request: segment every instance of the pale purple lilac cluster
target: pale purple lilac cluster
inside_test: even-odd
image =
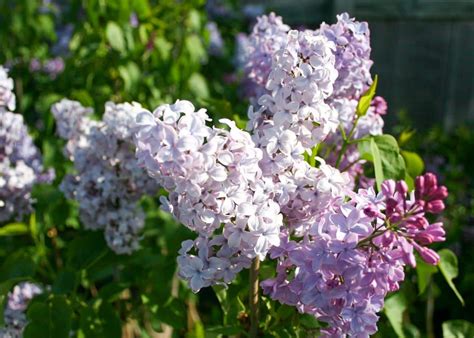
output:
[[[241,47],[244,72],[254,89],[249,110],[248,133],[237,129],[234,123],[226,119],[220,121],[227,129],[206,126],[209,118],[203,109],[197,111],[188,100],[158,107],[153,113],[143,111],[137,116],[136,143],[139,163],[169,192],[168,198],[162,197],[162,206],[198,235],[196,239],[183,242],[178,258],[179,274],[195,292],[206,286],[231,282],[239,271],[250,266],[252,259],[271,259],[277,262],[276,276],[261,283],[265,294],[329,324],[320,334],[330,337],[366,337],[376,332],[378,317],[388,293],[398,290],[406,265],[415,266],[415,251],[429,264],[438,264],[439,256],[426,245],[446,239],[442,223],[429,221],[427,214],[437,214],[443,210],[448,189],[438,185],[435,175],[429,173],[416,178],[415,190],[410,192],[405,181],[384,180],[380,193],[375,193],[373,180],[364,177],[356,146],[342,147],[344,133],[355,139],[382,134],[383,118],[388,106],[383,98],[377,96],[364,116],[356,115],[358,100],[371,83],[369,34],[367,24],[356,22],[345,14],[338,16],[338,23],[331,26],[323,25],[319,31],[296,31],[283,24],[280,18],[273,14],[259,18],[254,31]],[[340,164],[337,155],[345,150]]]
[[[52,106],[52,112],[56,120],[57,132],[61,138],[66,139],[65,153],[68,158],[74,162],[74,173],[65,176],[61,188],[67,197],[76,200],[79,205],[80,218],[86,229],[103,229],[106,240],[110,248],[119,254],[129,254],[139,248],[140,232],[144,225],[144,213],[138,203],[143,195],[148,194],[152,195],[157,192],[158,186],[153,179],[149,178],[144,170],[138,167],[135,155],[135,148],[132,141],[133,136],[132,131],[136,116],[142,109],[140,105],[136,103],[115,104],[109,101],[106,105],[102,121],[91,120],[92,109],[83,107],[79,102],[64,99]]]
[[[242,34],[238,35],[237,40],[237,66],[242,69],[245,75],[243,80],[246,94],[249,97],[257,98],[265,91],[265,87],[271,70],[273,54],[286,45],[287,33],[291,28],[287,25],[283,24],[281,17],[277,16],[273,13],[267,16],[265,15],[257,18],[257,22],[254,27],[252,34],[248,37]]]
[[[8,75],[4,68],[0,65],[0,223],[8,221],[14,218],[19,220],[24,216],[32,212],[32,208],[33,200],[31,196],[31,191],[34,184],[50,182],[54,179],[54,171],[44,171],[40,152],[34,144],[32,139],[29,134],[22,116],[9,111],[15,109],[15,96],[13,92],[13,80]]]
[[[0,337],[5,338],[18,338],[22,337],[22,333],[27,323],[26,310],[27,312],[28,305],[33,298],[43,292],[42,288],[35,284],[30,282],[22,282],[16,285],[15,285],[12,291],[8,293],[3,315],[5,327],[0,329]]]
[[[180,276],[187,280],[194,291],[219,282],[229,283],[242,268],[249,266],[250,260],[256,257],[263,259],[271,247],[279,244],[279,235],[282,222],[279,206],[272,198],[274,189],[272,180],[264,178],[258,163],[262,158],[262,151],[256,147],[249,134],[238,129],[233,121],[225,119],[219,120],[230,130],[205,125],[210,120],[204,109],[196,110],[189,101],[177,101],[174,105],[160,105],[153,113],[143,112],[138,117],[136,138],[137,154],[140,163],[157,182],[169,192],[168,198],[162,197],[163,206],[187,227],[198,233],[199,237],[194,241],[184,241],[178,260]]]

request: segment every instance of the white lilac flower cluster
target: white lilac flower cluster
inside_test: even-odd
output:
[[[448,190],[438,184],[435,175],[427,174],[416,178],[415,191],[410,192],[405,181],[385,180],[379,193],[375,193],[373,181],[356,182],[355,176],[361,174],[362,167],[347,165],[360,158],[357,149],[346,144],[348,134],[351,139],[381,134],[387,105],[382,98],[376,97],[363,118],[355,113],[360,94],[373,82],[369,71],[371,64],[368,26],[341,14],[336,25],[322,25],[319,31],[296,31],[283,24],[280,18],[272,14],[258,19],[255,29],[246,42],[242,59],[247,78],[256,88],[249,112],[248,133],[240,130],[229,120],[221,120],[230,130],[207,126],[208,117],[203,109],[197,111],[188,100],[158,107],[153,113],[143,112],[137,116],[136,141],[138,161],[169,193],[168,198],[162,198],[163,206],[185,225],[199,234],[197,239],[183,242],[178,260],[180,274],[195,292],[204,287],[218,283],[229,283],[241,269],[249,267],[252,259],[276,259],[276,277],[261,282],[264,292],[274,299],[308,313],[330,325],[320,333],[328,337],[367,337],[377,330],[378,313],[382,308],[387,294],[397,290],[404,277],[404,265],[416,265],[414,250],[429,264],[436,264],[440,257],[427,245],[445,240],[442,222],[431,223],[425,215],[441,213]]]
[[[177,101],[174,105],[160,105],[153,113],[143,112],[138,116],[136,137],[137,155],[140,163],[157,182],[169,192],[168,198],[162,197],[163,205],[181,222],[200,236],[194,241],[184,241],[178,261],[181,276],[188,281],[194,291],[221,281],[228,283],[233,279],[237,272],[250,265],[250,260],[256,257],[264,258],[271,247],[279,244],[279,236],[282,219],[278,204],[273,201],[273,181],[264,178],[258,163],[262,158],[262,151],[256,147],[249,134],[238,129],[233,121],[225,119],[219,120],[231,130],[207,127],[206,122],[210,120],[204,109],[196,110],[189,101]]]
[[[103,229],[106,240],[110,248],[119,254],[129,254],[139,248],[140,232],[144,225],[144,214],[138,203],[142,196],[146,194],[156,194],[158,186],[153,179],[149,178],[144,170],[138,167],[135,155],[135,148],[132,141],[132,130],[136,116],[142,109],[140,105],[136,103],[115,104],[109,101],[106,105],[102,121],[93,120],[88,116],[92,113],[92,109],[83,107],[79,102],[64,99],[52,107],[52,112],[56,120],[58,135],[68,141],[64,150],[67,157],[74,162],[75,173],[66,176],[61,184],[61,188],[68,198],[75,199],[79,203],[80,218],[86,228],[91,229]]]
[[[25,215],[31,213],[33,201],[31,197],[31,191],[34,184],[39,183],[52,181],[54,177],[54,171],[44,172],[42,162],[41,154],[34,144],[32,138],[30,137],[22,116],[11,111],[15,109],[15,96],[13,92],[13,80],[8,75],[4,68],[0,65],[0,223],[8,221],[14,218],[19,219]]]
[[[14,286],[13,290],[8,295],[3,314],[5,327],[0,329],[0,337],[5,338],[20,338],[27,323],[26,311],[29,303],[33,298],[43,292],[42,288],[35,284],[30,282],[22,282]]]

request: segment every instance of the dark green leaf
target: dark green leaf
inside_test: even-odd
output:
[[[72,292],[76,287],[78,283],[78,276],[77,272],[71,269],[67,268],[60,271],[52,287],[52,291],[56,294],[64,294]]]
[[[68,338],[70,332],[72,320],[72,310],[69,303],[64,296],[54,296],[49,298],[44,302],[33,302],[27,311],[27,315],[29,322],[24,331],[24,338]]]
[[[102,302],[98,308],[92,307],[87,307],[82,310],[80,314],[80,329],[85,337],[90,338],[101,338],[105,337],[109,338],[120,338],[122,333],[121,330],[121,323],[120,318],[110,303]]]

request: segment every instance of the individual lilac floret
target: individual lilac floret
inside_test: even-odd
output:
[[[0,111],[7,109],[11,111],[14,111],[16,107],[16,100],[15,96],[13,92],[14,84],[13,79],[9,77],[7,71],[4,67],[0,65]]]
[[[8,87],[3,87],[1,78],[0,81],[0,223],[8,221],[14,218],[19,219],[32,212],[32,207],[33,201],[31,197],[31,191],[34,184],[51,182],[54,178],[54,171],[44,171],[42,161],[41,154],[34,144],[32,139],[29,135],[22,116],[6,110],[12,107],[9,103],[13,102],[14,107],[15,98],[13,92],[1,91]],[[9,85],[13,83],[12,79],[8,78],[2,82],[8,84],[9,91],[13,87]],[[2,76],[3,68],[0,67],[0,79]]]
[[[152,177],[169,192],[168,198],[162,197],[163,207],[190,229],[198,233],[203,239],[183,250],[183,257],[178,260],[181,276],[189,281],[194,291],[198,291],[201,287],[217,283],[222,277],[219,271],[232,262],[242,260],[246,262],[258,256],[262,261],[270,248],[279,244],[279,232],[283,221],[278,204],[273,201],[273,182],[263,178],[258,163],[262,156],[262,151],[255,146],[248,133],[238,129],[234,122],[225,119],[219,120],[231,130],[207,127],[206,122],[210,120],[204,109],[196,110],[189,101],[177,101],[174,105],[160,105],[153,113],[143,112],[138,116],[136,137],[137,153],[140,162]],[[207,269],[207,260],[215,254],[228,263],[215,267],[219,273],[213,274],[206,272],[202,277],[203,269]],[[193,255],[188,253],[194,245],[199,254],[200,261]],[[194,277],[194,271],[201,279],[198,283]],[[210,248],[217,245],[221,248]],[[224,282],[230,281],[224,277]]]
[[[135,121],[136,115],[144,109],[136,103],[115,104],[108,101],[105,107],[105,111],[102,121],[96,121],[89,118],[92,109],[82,107],[79,102],[64,99],[51,108],[57,124],[58,135],[66,140],[65,155],[74,162],[75,173],[66,176],[61,184],[61,188],[68,198],[75,199],[79,204],[80,217],[86,229],[103,229],[106,240],[110,248],[119,254],[129,254],[139,248],[140,232],[144,225],[144,214],[138,203],[142,196],[146,194],[154,195],[158,191],[158,186],[138,165],[135,155],[135,147],[132,141],[132,131]]]
[[[256,98],[265,92],[265,87],[272,68],[272,58],[275,53],[286,45],[287,41],[287,33],[291,28],[283,23],[282,18],[271,12],[268,16],[264,15],[258,18],[252,32],[246,39],[242,34],[238,40],[237,59],[240,61],[238,67],[244,71],[244,85],[247,97],[252,97]]]
[[[370,71],[373,62],[370,58],[371,47],[370,46],[370,31],[366,22],[357,22],[346,13],[337,16],[337,23],[332,25],[322,24],[318,32],[326,37],[336,45],[335,53],[336,61],[335,65],[338,72],[338,76],[334,86],[334,90],[333,97],[355,98],[358,99],[361,94],[366,91],[372,82]]]
[[[37,285],[30,282],[21,282],[15,286],[11,292],[9,292],[8,297],[4,311],[4,318],[5,328],[0,329],[0,337],[21,337],[23,330],[27,323],[26,311],[31,300],[36,296],[42,293],[44,291]]]

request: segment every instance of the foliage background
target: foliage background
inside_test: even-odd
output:
[[[97,116],[101,115],[105,101],[138,101],[151,109],[161,103],[187,99],[208,108],[213,118],[230,117],[245,123],[246,103],[241,97],[235,63],[235,37],[240,31],[248,32],[252,16],[263,9],[243,7],[236,1],[219,2],[160,0],[100,0],[56,2],[35,0],[0,1],[0,63],[8,66],[15,81],[17,112],[25,117],[30,131],[44,156],[45,166],[56,169],[57,177],[52,186],[35,187],[36,212],[22,222],[5,224],[0,229],[0,299],[3,305],[8,291],[19,281],[30,280],[50,288],[31,303],[28,312],[29,321],[24,337],[66,337],[71,333],[78,337],[210,337],[244,335],[249,325],[247,311],[248,276],[244,273],[226,290],[218,287],[206,289],[195,295],[175,277],[176,255],[182,240],[192,238],[192,234],[158,209],[158,199],[148,198],[142,201],[147,217],[141,250],[129,256],[117,256],[107,248],[101,233],[83,230],[77,218],[77,206],[64,198],[57,185],[71,166],[62,155],[62,142],[57,138],[50,105],[65,96],[95,108]],[[474,293],[473,221],[474,163],[470,154],[474,145],[474,137],[469,126],[461,126],[448,132],[439,127],[419,133],[414,129],[409,112],[397,114],[397,124],[389,127],[405,150],[421,152],[427,169],[438,174],[450,191],[446,216],[448,240],[435,249],[450,248],[459,256],[459,276],[454,280],[466,302],[463,307],[440,272],[420,264],[418,269],[409,271],[401,292],[390,299],[380,324],[379,337],[474,336],[474,304],[468,300]],[[262,326],[267,337],[313,337],[321,325],[310,316],[300,315],[293,309],[262,297]],[[32,69],[32,59],[44,64],[57,57],[64,61],[64,70],[55,74]],[[211,20],[217,23],[223,38],[222,48],[216,54],[210,47],[210,33],[205,25]],[[271,276],[272,266],[263,266],[261,277]]]

